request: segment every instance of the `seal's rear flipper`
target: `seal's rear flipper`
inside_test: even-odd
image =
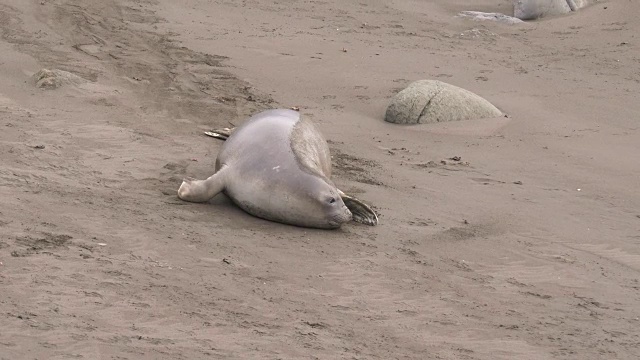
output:
[[[374,226],[378,224],[378,218],[376,213],[371,207],[360,200],[352,196],[346,194],[339,190],[341,198],[345,204],[351,212],[353,216],[353,221],[367,225]]]
[[[216,129],[211,131],[204,132],[205,135],[219,139],[224,141],[228,139],[228,137],[232,134],[235,129],[235,127],[231,128]]]
[[[199,180],[189,177],[184,178],[182,183],[178,191],[178,197],[184,201],[195,202],[206,202],[225,189],[226,174],[228,169],[225,165],[214,174],[205,180]]]

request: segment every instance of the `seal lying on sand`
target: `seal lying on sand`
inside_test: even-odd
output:
[[[216,159],[215,174],[205,180],[185,179],[178,190],[179,199],[194,202],[205,202],[223,191],[232,201],[249,214],[265,219],[304,227],[323,228],[336,228],[351,220],[370,225],[376,225],[378,221],[376,214],[369,206],[339,190],[330,179],[331,171],[331,160],[327,143],[315,126],[294,110],[266,110],[253,116],[237,128],[206,134],[226,141]]]

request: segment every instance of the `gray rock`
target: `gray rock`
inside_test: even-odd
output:
[[[596,3],[600,0],[567,0],[568,5],[571,7],[572,11],[577,11],[577,10]]]
[[[421,80],[412,83],[394,97],[386,112],[385,121],[400,124],[411,124],[443,122],[497,117],[502,116],[502,112],[489,102],[481,97],[467,90],[436,80]]]
[[[514,17],[524,20],[531,20],[551,15],[559,15],[568,13],[572,11],[576,11],[598,1],[599,0],[513,0],[514,10]]]
[[[532,20],[549,15],[556,15],[568,13],[572,10],[567,3],[567,0],[514,0],[514,17],[524,20]]]
[[[79,85],[88,81],[85,79],[69,72],[57,69],[51,70],[46,69],[42,69],[33,75],[32,78],[36,86],[36,87],[50,90],[58,88],[65,84],[70,84]]]
[[[493,21],[508,24],[513,24],[522,23],[524,22],[520,19],[500,13],[490,13],[475,11],[463,11],[458,14],[458,18],[459,17],[469,18],[478,21]]]

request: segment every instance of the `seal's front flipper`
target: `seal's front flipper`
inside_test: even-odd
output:
[[[209,200],[219,193],[223,191],[225,187],[225,173],[226,167],[222,166],[216,173],[205,180],[198,180],[191,178],[185,178],[182,183],[178,191],[178,197],[184,201],[195,202],[205,202]]]
[[[342,191],[338,190],[343,201],[352,213],[354,221],[360,223],[372,226],[378,225],[378,219],[377,215],[373,209],[368,205],[360,200],[352,196],[346,194]]]
[[[211,131],[204,132],[205,135],[219,139],[224,141],[228,139],[228,137],[232,134],[235,129],[235,127],[231,128],[216,129]]]

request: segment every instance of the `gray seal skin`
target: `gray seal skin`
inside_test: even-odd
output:
[[[223,191],[235,204],[248,213],[264,219],[298,226],[316,228],[336,228],[353,219],[352,213],[345,203],[343,196],[358,215],[356,221],[372,225],[377,224],[377,216],[367,205],[337,189],[331,179],[331,160],[328,146],[321,134],[311,122],[301,117],[299,113],[292,110],[277,109],[264,111],[253,116],[236,129],[228,129],[224,136],[209,135],[226,140],[216,160],[215,174],[204,180],[185,178],[178,191],[179,199],[192,202],[205,202]]]

